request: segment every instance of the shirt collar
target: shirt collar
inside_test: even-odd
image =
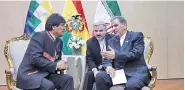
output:
[[[101,52],[102,51],[106,51],[105,38],[103,40],[99,41],[98,40],[100,47]]]
[[[50,34],[53,39],[56,40],[56,38],[51,32],[50,30],[49,32]]]
[[[121,40],[125,39],[127,32],[123,35],[122,36],[120,39]]]
[[[120,46],[122,47],[124,41],[126,36],[127,32],[120,38]]]
[[[51,38],[54,42],[56,38],[54,36],[50,31],[46,31],[46,32],[50,38]]]

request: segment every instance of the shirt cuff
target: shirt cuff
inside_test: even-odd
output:
[[[98,71],[97,68],[93,68],[92,70],[93,72]]]

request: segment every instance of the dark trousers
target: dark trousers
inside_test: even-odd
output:
[[[87,74],[86,72],[84,83],[83,90],[92,90],[94,82],[95,82],[94,73],[91,71],[87,71]]]
[[[56,90],[54,89],[61,90],[74,90],[74,82],[72,77],[68,75],[64,74],[49,74],[48,76],[43,79],[39,88],[35,89],[23,89],[26,90]]]
[[[111,78],[107,72],[105,71],[101,71],[103,72],[99,72],[96,76],[96,80],[95,78],[96,84],[96,90],[109,90],[111,86],[113,86]],[[147,85],[142,81],[135,77],[131,77],[127,76],[127,83],[125,85],[125,90],[141,90],[142,86],[143,87]]]

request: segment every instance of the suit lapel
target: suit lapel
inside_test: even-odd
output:
[[[100,52],[101,51],[99,43],[95,36],[93,38],[94,45],[97,46],[97,50]]]
[[[109,37],[107,33],[105,36],[105,38],[106,50],[108,50],[108,43]]]
[[[130,31],[127,31],[127,33],[125,39],[121,48],[121,51],[123,51],[126,46],[127,46],[130,41]]]
[[[120,44],[120,38],[117,36],[115,36],[115,41],[114,39],[115,44],[114,44],[116,49],[117,49],[119,52],[121,47]]]

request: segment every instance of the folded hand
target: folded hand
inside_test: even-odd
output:
[[[60,70],[65,70],[67,67],[66,62],[62,60],[60,60],[57,64],[57,68]]]

